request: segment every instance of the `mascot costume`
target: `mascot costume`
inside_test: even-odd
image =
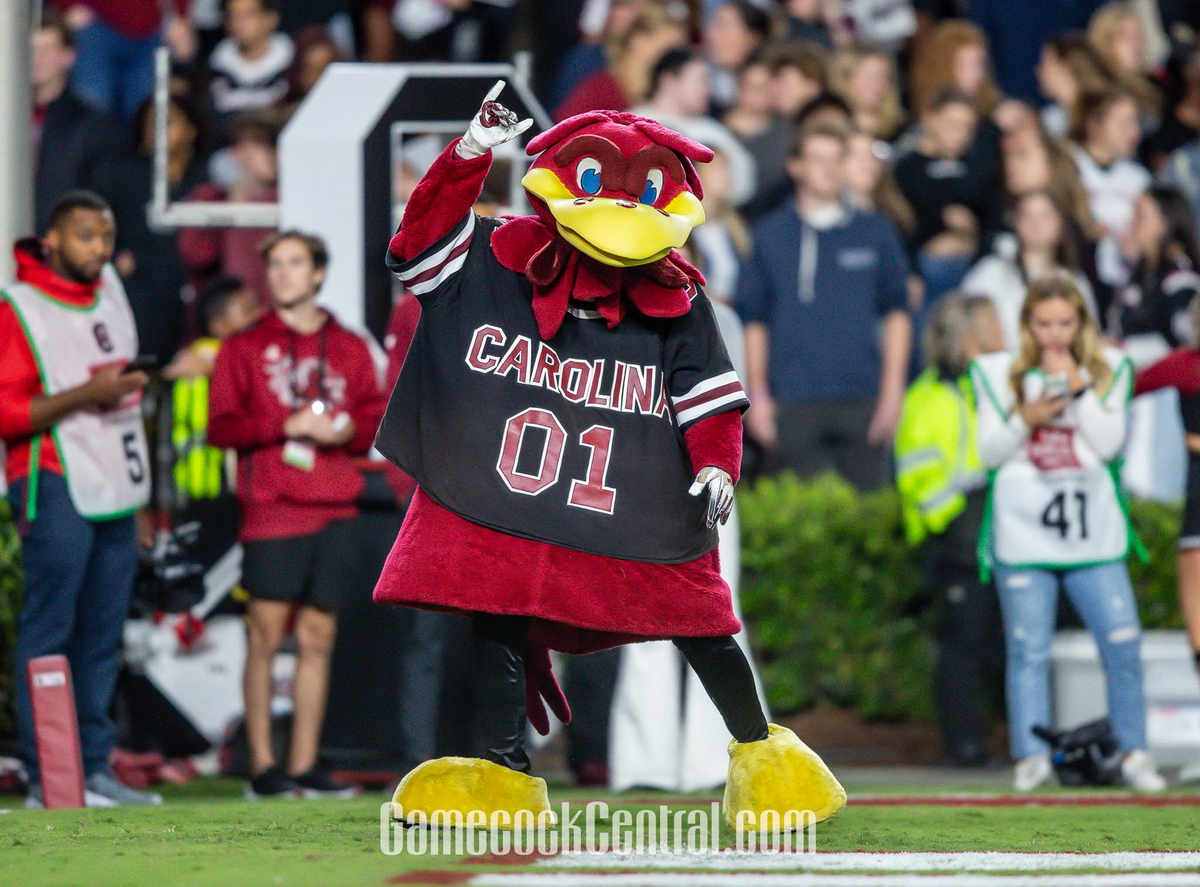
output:
[[[565,722],[571,715],[549,668],[549,649],[580,654],[635,641],[671,639],[692,666],[732,734],[724,816],[755,828],[762,813],[811,810],[820,821],[842,809],[846,793],[821,760],[789,730],[766,722],[746,657],[731,636],[740,628],[718,568],[716,525],[729,514],[741,456],[741,413],[749,403],[725,352],[699,273],[674,252],[702,220],[701,186],[692,163],[712,160],[712,151],[653,121],[626,113],[594,111],[568,119],[531,140],[526,153],[538,156],[522,181],[536,216],[502,219],[477,217],[472,210],[491,165],[491,149],[517,137],[531,125],[495,101],[504,82],[491,90],[467,132],[440,155],[411,196],[389,250],[388,265],[422,305],[420,322],[376,440],[378,449],[420,484],[375,592],[375,601],[471,616],[477,758],[445,757],[419,765],[404,778],[393,796],[396,816],[447,811],[551,817],[544,779],[529,776],[525,721],[546,732],[546,703]]]

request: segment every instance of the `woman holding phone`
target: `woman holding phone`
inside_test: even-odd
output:
[[[972,363],[971,374],[978,402],[979,453],[991,473],[990,507],[980,548],[987,564],[994,565],[1006,639],[1006,681],[1011,750],[1016,763],[1014,787],[1026,792],[1050,781],[1053,771],[1046,743],[1032,734],[1033,726],[1050,726],[1049,659],[1061,586],[1097,642],[1106,677],[1109,715],[1123,756],[1121,774],[1128,785],[1142,791],[1160,791],[1166,785],[1146,751],[1146,710],[1140,654],[1141,630],[1126,560],[1131,535],[1114,468],[1125,438],[1133,376],[1131,364],[1119,351],[1103,346],[1073,275],[1059,268],[1031,282],[1020,316],[1020,347],[1017,352],[985,355]]]

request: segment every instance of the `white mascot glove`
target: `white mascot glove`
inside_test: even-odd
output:
[[[516,114],[494,100],[504,88],[506,82],[499,80],[493,87],[485,98],[478,114],[471,122],[466,132],[456,146],[456,153],[465,160],[481,156],[493,148],[518,137],[534,123],[531,117],[519,122]]]
[[[731,512],[734,499],[734,484],[730,475],[719,468],[710,466],[701,469],[688,491],[690,495],[699,496],[706,488],[708,492],[708,505],[706,519],[707,527],[713,527],[719,522],[725,525]]]

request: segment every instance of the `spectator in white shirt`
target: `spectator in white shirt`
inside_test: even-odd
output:
[[[1097,250],[1097,269],[1100,280],[1111,287],[1126,283],[1128,270],[1120,255],[1119,242],[1127,233],[1136,201],[1151,183],[1151,177],[1147,170],[1133,159],[1141,138],[1138,104],[1132,95],[1121,87],[1112,87],[1102,93],[1087,95],[1081,100],[1081,118],[1074,136],[1077,142],[1072,151],[1089,199],[1090,208],[1101,235]]]
[[[997,239],[992,253],[979,260],[963,279],[962,288],[965,292],[989,296],[995,305],[1003,327],[1006,349],[1015,352],[1020,346],[1020,313],[1030,283],[1056,268],[1066,269],[1072,273],[1093,320],[1097,321],[1097,311],[1090,284],[1080,271],[1074,243],[1067,229],[1065,213],[1047,191],[1031,191],[1020,196],[1014,208],[1013,225],[1016,236],[1002,236]]]

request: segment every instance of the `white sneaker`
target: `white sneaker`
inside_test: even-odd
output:
[[[1166,781],[1159,773],[1153,760],[1144,750],[1134,750],[1125,756],[1121,766],[1121,773],[1126,785],[1138,791],[1145,792],[1160,792],[1166,788]]]
[[[1178,779],[1178,783],[1187,785],[1200,783],[1200,760],[1184,766],[1179,772]]]
[[[162,796],[155,792],[139,791],[125,785],[109,770],[101,770],[88,777],[85,784],[88,797],[87,806],[154,805],[162,805]],[[89,801],[92,794],[98,795],[110,803],[101,805],[94,805]]]
[[[1048,754],[1028,756],[1017,763],[1014,770],[1014,790],[1021,792],[1027,792],[1049,783],[1053,777],[1053,768]]]
[[[119,806],[117,802],[108,797],[85,788],[84,796],[85,806],[92,808],[103,808]],[[34,785],[29,788],[24,804],[26,809],[44,809],[44,804],[40,786]]]

